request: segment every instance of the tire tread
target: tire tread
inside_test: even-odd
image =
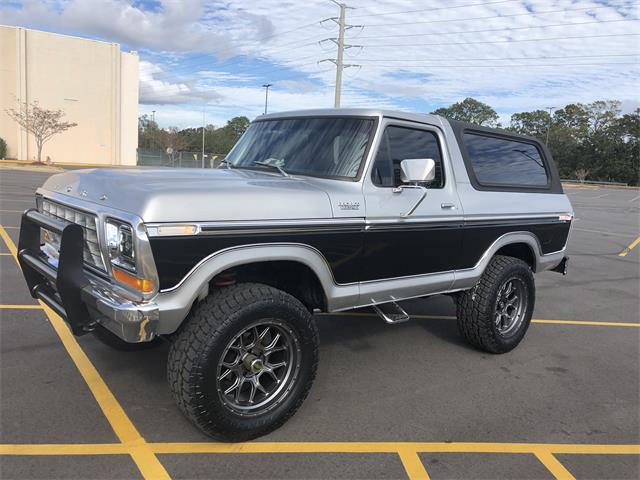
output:
[[[318,333],[313,318],[306,308],[296,299],[290,295],[267,285],[251,283],[241,283],[215,290],[195,307],[186,323],[176,336],[170,349],[167,367],[167,376],[171,391],[181,411],[206,434],[223,440],[241,441],[263,435],[278,428],[292,416],[305,400],[317,371],[318,363]],[[285,415],[279,415],[275,421],[271,414],[266,414],[251,431],[247,431],[241,422],[237,422],[236,428],[229,428],[229,418],[221,418],[222,413],[213,411],[207,406],[205,396],[199,387],[203,382],[200,359],[200,352],[205,351],[208,345],[218,341],[223,332],[235,321],[241,308],[265,300],[272,302],[282,302],[297,311],[305,321],[306,326],[312,333],[311,349],[314,360],[311,366],[311,377]]]

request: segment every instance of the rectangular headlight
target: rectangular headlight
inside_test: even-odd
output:
[[[111,219],[108,219],[105,226],[105,238],[111,264],[133,273],[136,273],[136,259],[133,232],[132,227],[128,224]]]

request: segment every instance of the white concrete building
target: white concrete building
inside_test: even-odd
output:
[[[0,26],[0,130],[0,136],[7,142],[7,158],[22,160],[36,160],[37,151],[33,137],[15,123],[6,113],[7,108],[17,108],[20,102],[37,100],[42,108],[65,110],[65,121],[75,122],[79,125],[54,137],[44,145],[42,158],[49,156],[54,163],[86,163],[110,165],[135,165],[138,140],[137,125],[138,113],[139,59],[136,53],[121,52],[119,44],[91,40],[31,30],[18,27]]]

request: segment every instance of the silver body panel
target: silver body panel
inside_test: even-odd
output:
[[[417,223],[487,220],[508,220],[546,217],[553,218],[574,212],[565,194],[477,191],[471,185],[452,129],[447,121],[437,116],[364,109],[333,109],[300,111],[266,115],[259,119],[304,116],[353,115],[377,117],[378,126],[360,178],[353,181],[338,180],[301,176],[284,177],[276,172],[233,169],[201,170],[195,169],[115,169],[73,171],[51,177],[38,192],[42,195],[96,213],[101,223],[98,233],[104,245],[102,221],[110,215],[131,222],[135,227],[143,254],[139,260],[146,271],[157,275],[147,239],[159,235],[158,226],[177,224],[193,224],[198,226],[198,235],[214,235],[219,227],[227,232],[250,233],[257,225],[273,232],[286,232],[292,228],[352,227],[366,231],[383,224],[411,225]],[[253,242],[220,250],[203,259],[174,287],[156,293],[150,298],[129,298],[140,303],[151,302],[158,309],[157,334],[173,333],[187,315],[193,303],[207,295],[210,281],[217,274],[234,266],[257,262],[287,260],[304,264],[315,273],[324,291],[329,311],[343,310],[439,293],[444,293],[473,288],[496,251],[511,243],[525,243],[535,256],[535,272],[552,269],[564,258],[564,249],[545,255],[535,235],[524,231],[507,233],[495,240],[473,268],[345,284],[338,284],[324,255],[312,246],[294,242],[263,243]],[[383,130],[388,124],[426,129],[435,133],[440,141],[445,179],[444,188],[429,190],[425,199],[410,216],[403,218],[400,214],[410,209],[420,195],[420,191],[407,189],[400,192],[374,185],[371,179],[371,168]]]

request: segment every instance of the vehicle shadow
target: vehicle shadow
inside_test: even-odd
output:
[[[338,315],[324,314],[315,316],[319,331],[321,350],[339,344],[355,352],[373,351],[372,340],[376,337],[386,336],[391,339],[396,336],[414,335],[411,331],[418,327],[436,340],[467,349],[473,349],[459,337],[455,321],[449,317],[455,315],[455,309],[449,297],[439,296],[426,299],[413,300],[402,304],[409,314],[433,316],[435,318],[412,318],[407,322],[395,325],[389,325],[379,318],[371,308],[365,308],[342,313]],[[80,338],[80,342],[82,346],[101,371],[110,376],[127,375],[140,376],[145,379],[145,384],[157,385],[164,390],[166,386],[166,369],[169,346],[169,339],[154,348],[139,351],[125,352],[115,350],[103,344],[91,334]],[[402,342],[392,342],[390,348],[403,348]]]
[[[411,315],[429,316],[434,318],[420,318],[413,317],[407,322],[394,325],[387,324],[370,308],[364,308],[333,315],[329,314],[316,316],[322,345],[330,345],[334,343],[340,343],[345,344],[353,350],[367,350],[369,343],[367,339],[381,335],[393,335],[404,330],[415,329],[417,324],[426,332],[441,341],[468,349],[473,349],[459,337],[455,320],[449,317],[455,316],[455,307],[450,298],[442,295],[427,298],[402,302],[401,306]],[[400,343],[397,348],[402,348]]]

